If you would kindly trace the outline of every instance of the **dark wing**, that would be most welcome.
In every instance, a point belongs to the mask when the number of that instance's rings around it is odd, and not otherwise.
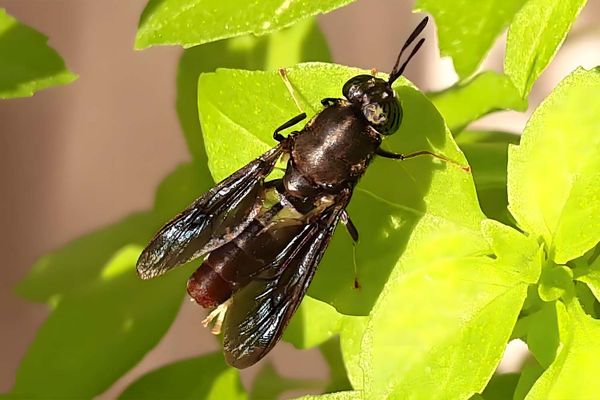
[[[215,249],[239,234],[260,211],[264,194],[264,179],[272,170],[283,150],[280,144],[248,164],[225,179],[198,199],[159,231],[144,250],[137,262],[137,271],[141,278],[148,279],[162,274],[174,267],[201,256]]]
[[[307,224],[293,241],[295,244],[287,257],[277,257],[279,262],[270,264],[268,269],[234,294],[231,305],[228,309],[224,323],[224,351],[227,362],[237,368],[245,368],[254,364],[267,354],[278,341],[305,294],[331,238],[341,214],[349,199],[348,195],[344,200],[324,211],[312,222]]]

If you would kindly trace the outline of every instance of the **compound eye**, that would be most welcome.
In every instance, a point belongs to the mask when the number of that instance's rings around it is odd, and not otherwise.
[[[374,127],[380,134],[385,135],[390,135],[396,132],[400,126],[403,118],[403,111],[402,107],[400,103],[394,99],[393,101],[387,102],[383,102],[381,106],[383,115],[387,118],[380,125],[374,125]]]

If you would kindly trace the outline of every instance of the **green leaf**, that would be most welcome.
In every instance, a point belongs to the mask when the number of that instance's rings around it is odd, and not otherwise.
[[[156,345],[171,324],[182,301],[188,271],[184,268],[157,280],[141,281],[135,271],[135,263],[141,251],[140,246],[128,246],[119,251],[100,272],[96,281],[65,294],[41,328],[18,369],[15,385],[10,393],[13,397],[28,398],[90,398],[103,392],[127,371],[141,360],[145,353]]]
[[[527,285],[508,268],[498,261],[485,257],[466,257],[457,256],[434,259],[417,269],[391,278],[374,309],[362,343],[363,347],[362,365],[365,375],[365,399],[398,398],[466,398],[483,390],[499,362],[508,341],[525,298]]]
[[[562,264],[583,254],[600,240],[600,185],[596,184],[600,181],[600,120],[597,112],[600,106],[600,69],[587,70],[578,69],[562,81],[558,86],[533,114],[526,127],[519,146],[510,146],[509,151],[508,174],[508,187],[509,209],[519,225],[529,233],[544,238],[550,255],[556,264]]]
[[[197,84],[200,74],[204,72],[211,72],[219,67],[236,68],[244,68],[252,70],[272,70],[282,67],[293,65],[302,61],[330,61],[330,55],[325,39],[318,27],[314,18],[310,18],[289,28],[264,36],[258,37],[248,36],[215,42],[185,50],[180,60],[177,78],[177,110],[180,123],[192,157],[198,162],[204,164],[207,158],[198,116],[197,101]]]
[[[523,367],[514,393],[513,400],[523,400],[534,384],[544,371],[544,369],[534,360],[528,360]]]
[[[546,368],[554,361],[559,344],[559,337],[557,317],[554,303],[547,303],[542,305],[541,309],[530,316],[530,321],[528,329],[526,341],[529,349],[541,367]]]
[[[510,79],[505,75],[491,71],[487,71],[477,75],[467,82],[455,85],[443,91],[428,94],[428,96],[442,115],[449,129],[455,134],[463,129],[472,122],[490,113],[501,110],[510,110],[525,111],[527,107],[527,101],[521,98]]]
[[[484,220],[481,225],[482,232],[490,244],[497,258],[503,265],[503,267],[519,276],[522,281],[531,284],[537,282],[541,274],[543,259],[543,249],[533,237],[528,237],[516,230],[510,227],[493,220]]]
[[[537,381],[525,399],[531,400],[540,399],[586,399],[596,397],[600,390],[600,382],[597,378],[597,356],[600,352],[600,321],[594,319],[585,314],[578,302],[574,299],[566,306],[561,302],[556,302],[556,306],[561,343],[556,359]]]
[[[270,363],[266,363],[255,378],[249,398],[252,400],[267,400],[280,398],[283,393],[288,391],[301,389],[305,391],[309,389],[322,389],[324,382],[320,380],[307,380],[287,378],[280,375],[273,367]],[[225,399],[228,397],[221,397],[220,398]]]
[[[522,0],[482,0],[474,2],[467,0],[450,1],[446,0],[418,0],[415,5],[415,10],[429,12],[434,16],[438,30],[439,46],[442,55],[452,57],[455,69],[459,76],[463,79],[473,74],[495,41],[517,12],[526,1]]]
[[[323,356],[329,367],[329,382],[324,391],[326,393],[343,391],[348,390],[352,390],[353,388],[349,380],[347,371],[344,364],[343,355],[341,349],[341,344],[339,338],[335,337],[320,345],[320,349]]]
[[[362,390],[364,383],[364,371],[360,363],[360,359],[362,351],[361,345],[365,330],[369,321],[369,317],[354,317],[346,316],[341,328],[340,339],[340,344],[343,358],[348,378],[353,388],[358,390]]]
[[[302,303],[286,329],[283,338],[286,341],[301,349],[314,347],[325,342],[340,331],[344,319],[343,315],[338,313],[333,307],[323,302],[307,296]]]
[[[222,1],[218,0],[150,0],[140,19],[135,45],[138,50],[154,45],[177,44],[186,48],[213,41],[252,33],[257,36],[276,31],[308,17],[328,12],[351,2],[353,0],[322,0],[317,2],[304,0],[265,0],[258,2],[252,2],[237,0]]]
[[[541,73],[554,57],[565,38],[577,16],[586,3],[586,0],[529,0],[517,14],[509,27],[508,34],[504,67],[506,74],[511,77],[522,98],[527,97],[533,85]]]
[[[508,144],[518,144],[519,136],[511,133],[501,132],[462,131],[456,138],[457,143],[465,155],[471,167],[481,208],[487,217],[500,221],[508,225],[514,225],[514,221],[508,211],[507,180]]]
[[[600,269],[593,269],[586,274],[577,278],[578,280],[586,283],[598,301],[600,301]]]
[[[117,223],[77,239],[58,250],[43,256],[35,262],[24,279],[15,287],[18,294],[30,300],[38,302],[49,302],[52,298],[57,299],[63,294],[75,290],[96,280],[101,271],[113,255],[120,249],[129,244],[144,245],[151,237],[152,231],[158,228],[158,224],[152,212],[145,212],[132,215]]]
[[[222,400],[220,399],[242,400],[247,398],[240,381],[239,371],[228,366],[224,361],[222,354],[219,352],[173,363],[150,372],[141,377],[134,382],[120,395],[118,399],[176,399],[180,400],[189,399]]]
[[[419,247],[421,257],[412,264],[426,263],[430,257],[450,253],[469,254],[487,247],[479,232],[479,223],[483,216],[478,206],[471,176],[455,166],[442,164],[428,157],[400,163],[383,159],[375,161],[357,187],[348,210],[362,236],[356,248],[356,269],[360,288],[356,289],[352,245],[346,231],[337,232],[319,268],[308,294],[335,306],[342,313],[360,315],[368,314],[392,270],[400,263],[399,259],[410,255]],[[298,112],[277,73],[220,70],[214,74],[203,74],[199,83],[199,108],[210,168],[216,180],[222,179],[274,145],[272,130]],[[423,95],[405,83],[395,87],[404,107],[404,121],[399,131],[386,140],[383,146],[388,149],[405,153],[426,149],[432,149],[462,163],[464,159],[435,109]],[[346,80],[362,71],[334,65],[313,63],[288,69],[288,75],[304,107],[311,116],[321,110],[320,99],[339,95]]]
[[[574,292],[573,272],[569,267],[562,265],[548,265],[543,269],[538,288],[538,292],[542,301],[551,302],[563,298],[573,296]]]
[[[578,281],[583,282],[587,285],[597,300],[600,301],[600,257],[598,253],[600,250],[600,245],[597,245],[595,249],[593,249],[581,258],[575,261],[579,264],[574,271],[575,276]]]
[[[581,305],[583,309],[586,313],[594,318],[600,318],[600,304],[594,294],[589,285],[582,282],[575,282],[575,294]]]
[[[506,400],[512,398],[519,379],[520,375],[515,373],[509,373],[505,374],[494,374],[481,395],[482,398],[486,400]]]
[[[0,99],[32,96],[35,92],[52,86],[66,84],[75,80],[77,76],[68,70],[60,56],[52,49],[47,46],[47,37],[31,28],[21,23],[6,13],[5,9],[0,8]]]
[[[296,400],[363,400],[363,394],[359,391],[346,391],[342,392],[332,393],[320,395],[310,395],[299,398]]]

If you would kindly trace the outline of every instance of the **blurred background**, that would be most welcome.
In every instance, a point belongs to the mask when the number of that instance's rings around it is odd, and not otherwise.
[[[18,19],[48,36],[50,46],[56,49],[79,79],[72,84],[41,91],[31,98],[0,100],[0,252],[2,259],[0,290],[0,393],[9,390],[13,383],[16,368],[47,313],[45,306],[20,300],[11,290],[38,257],[86,233],[115,222],[133,212],[152,208],[156,185],[179,164],[190,159],[175,112],[175,80],[181,49],[177,47],[156,47],[137,52],[132,49],[138,20],[147,0],[0,0],[0,6]],[[404,40],[422,16],[411,14],[412,0],[360,0],[317,20],[328,41],[335,62],[347,65],[389,71]],[[530,113],[561,79],[579,65],[589,68],[600,64],[600,2],[590,0],[555,60],[538,81],[530,97],[530,109],[527,113],[501,112],[478,121],[476,127],[521,132]],[[217,341],[200,324],[205,311],[186,301],[175,323],[159,345],[135,368],[101,397],[113,398],[136,377],[160,365],[217,349]],[[456,79],[450,59],[439,59],[433,23],[425,30],[429,41],[409,68],[406,76],[424,91],[439,90],[451,85]],[[318,352],[296,350],[282,342],[269,356],[283,375],[310,379],[324,377],[328,369]],[[505,38],[500,38],[481,68],[501,71]],[[257,371],[251,368],[242,374],[246,384]]]

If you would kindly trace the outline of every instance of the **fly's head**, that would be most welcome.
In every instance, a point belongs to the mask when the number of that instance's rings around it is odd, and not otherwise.
[[[380,78],[370,75],[359,75],[352,78],[345,83],[342,90],[343,94],[351,104],[360,109],[362,113],[372,127],[378,132],[383,135],[389,135],[397,131],[401,123],[403,115],[402,107],[395,97],[395,93],[388,82]]]
[[[348,80],[343,87],[342,92],[351,104],[360,109],[365,118],[374,129],[382,135],[390,135],[397,131],[402,121],[403,113],[401,104],[397,101],[392,85],[403,73],[411,59],[419,50],[425,41],[424,37],[418,41],[406,59],[402,62],[404,53],[419,36],[427,24],[429,18],[425,17],[413,31],[402,47],[387,81],[371,75],[358,75]]]

